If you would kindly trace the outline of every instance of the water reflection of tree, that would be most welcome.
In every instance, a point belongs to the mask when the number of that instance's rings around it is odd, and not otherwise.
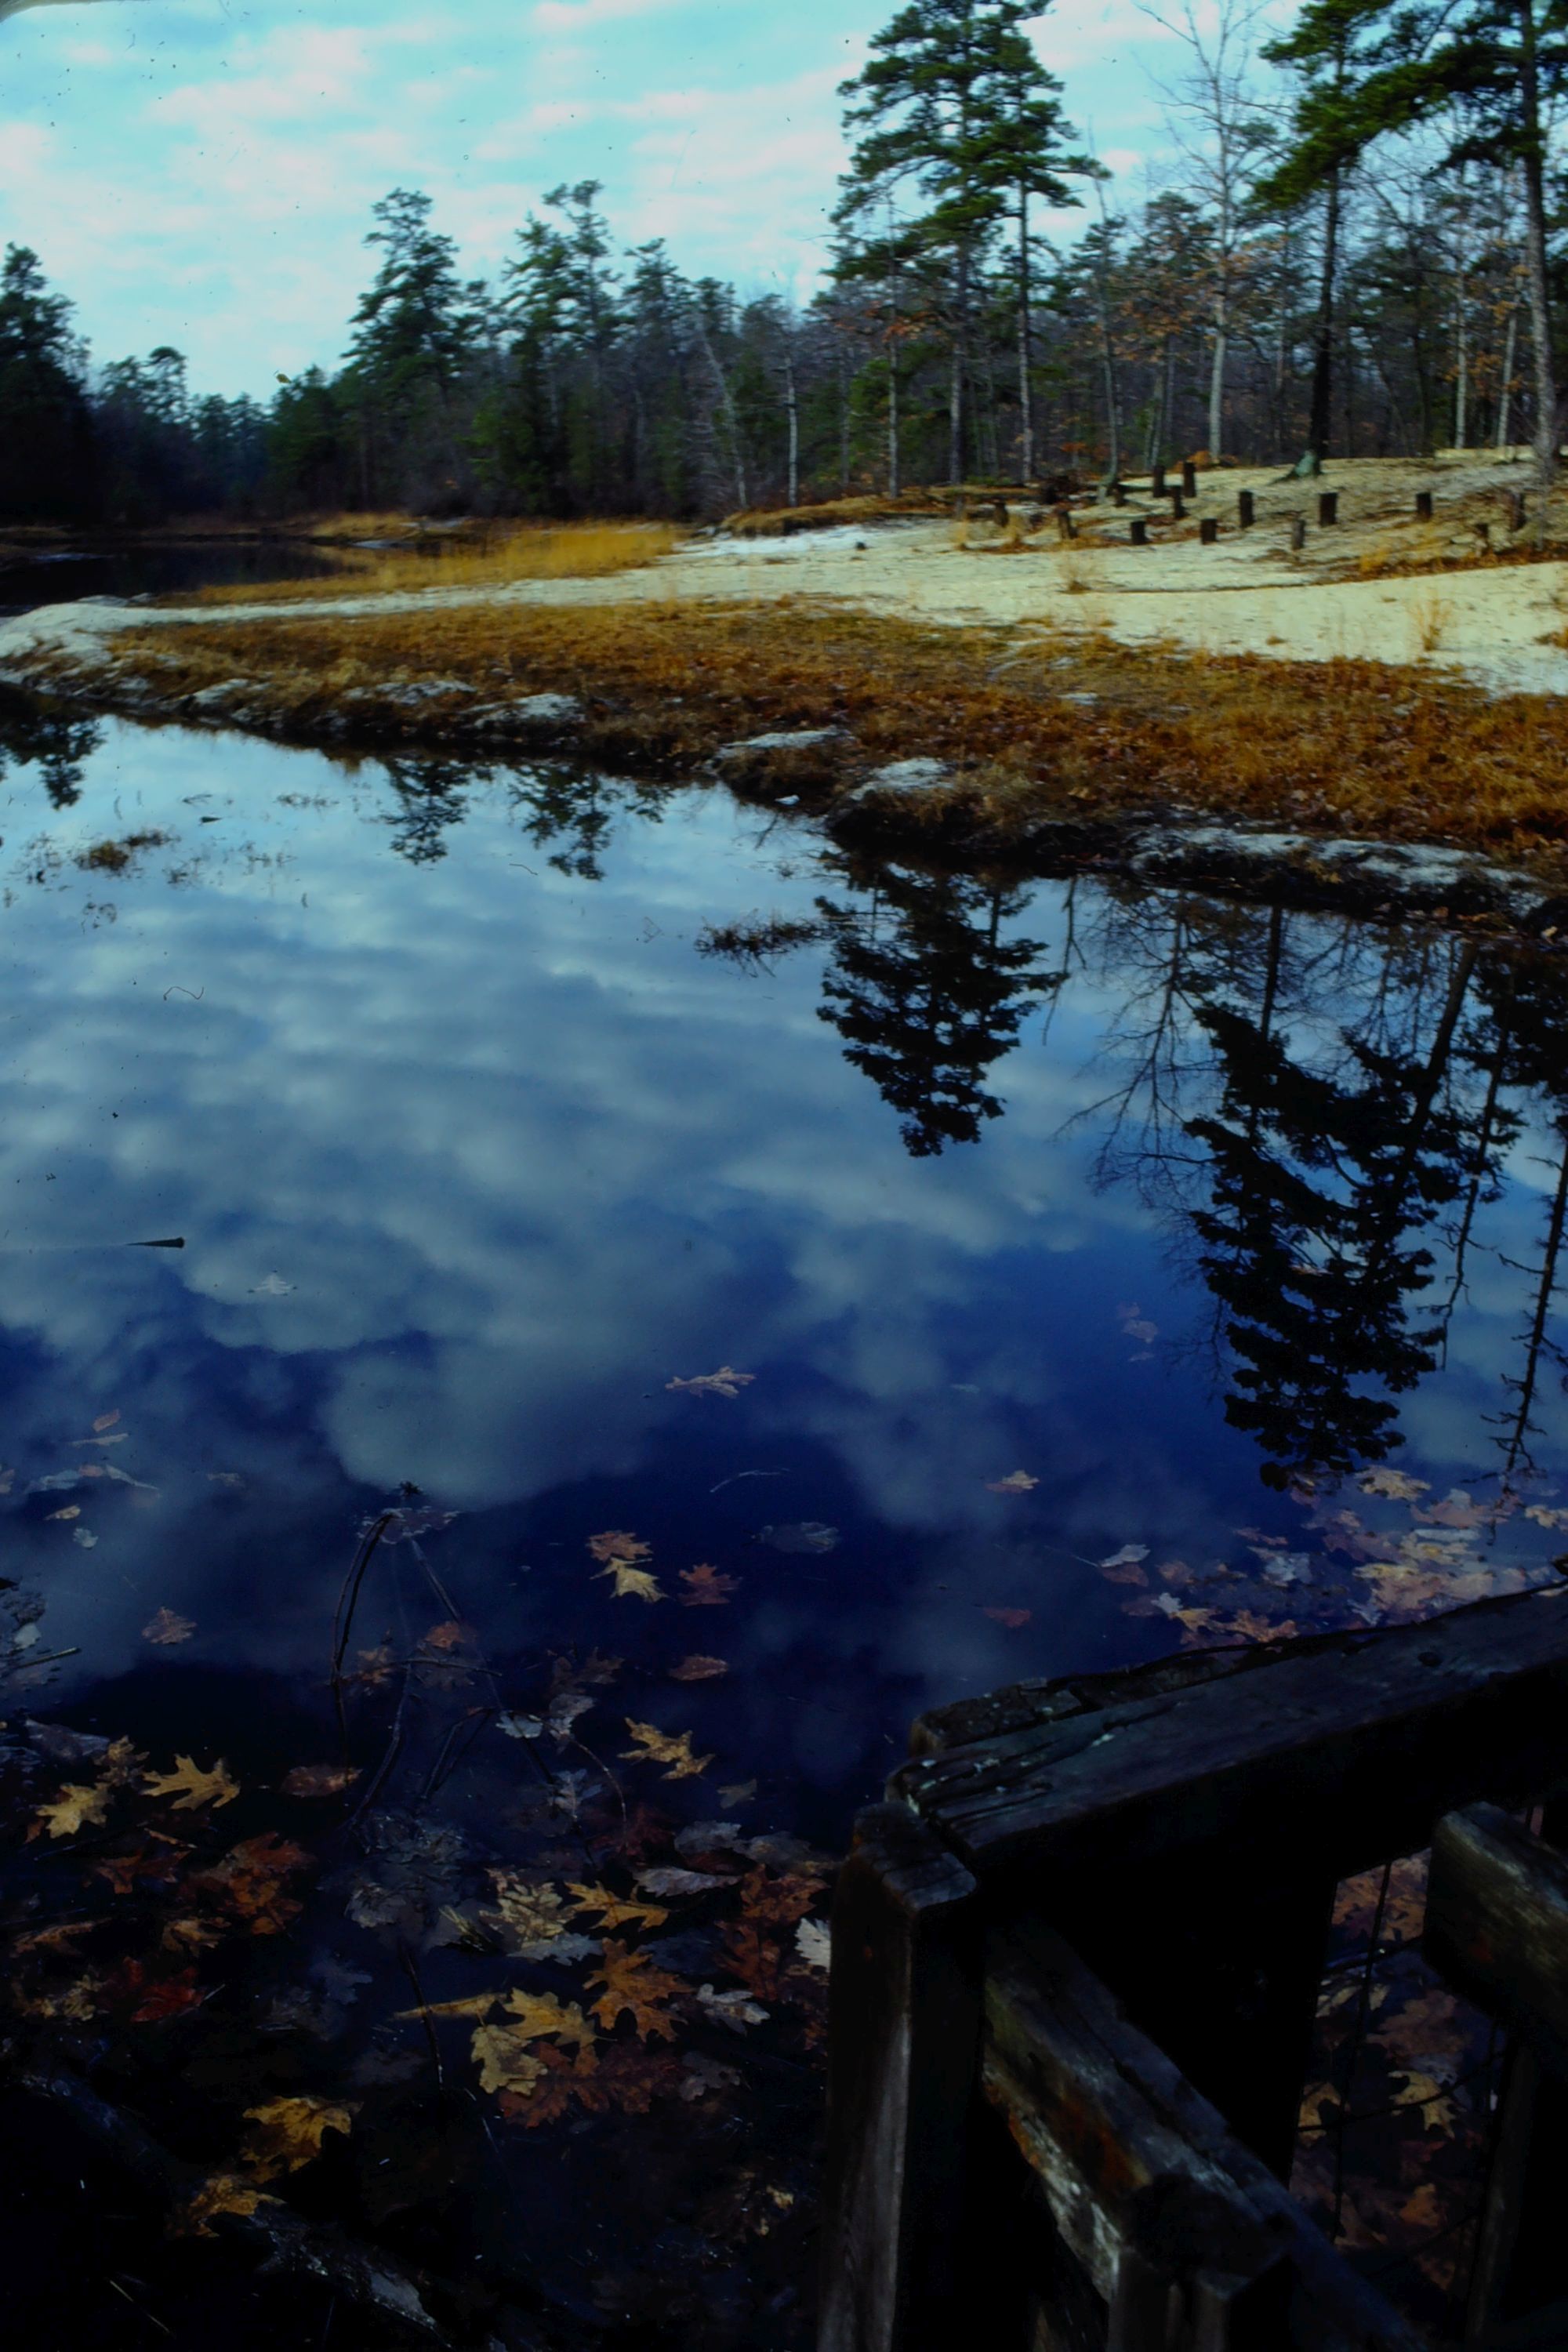
[[[415,866],[437,862],[447,855],[447,833],[462,822],[467,812],[461,788],[472,783],[479,773],[469,761],[437,758],[388,758],[384,762],[386,777],[396,801],[395,812],[384,820],[393,827],[392,847]]]
[[[913,1156],[936,1156],[950,1144],[977,1141],[983,1122],[999,1116],[1004,1105],[984,1084],[993,1064],[1015,1048],[1024,1017],[1063,976],[1039,970],[1040,941],[1003,937],[1002,926],[1021,912],[1029,893],[959,877],[879,866],[868,918],[825,898],[816,904],[834,938],[818,1013],[844,1036],[846,1058],[871,1077],[900,1118],[904,1142]]]
[[[656,823],[662,812],[662,798],[656,788],[614,780],[600,774],[552,767],[521,772],[510,780],[512,804],[522,815],[525,836],[542,850],[559,843],[547,860],[552,868],[574,879],[595,881],[603,878],[602,854],[616,819],[629,813]]]
[[[45,707],[32,697],[13,689],[0,689],[0,779],[11,765],[37,764],[50,804],[58,810],[71,806],[79,799],[85,766],[102,741],[102,727],[93,719]]]

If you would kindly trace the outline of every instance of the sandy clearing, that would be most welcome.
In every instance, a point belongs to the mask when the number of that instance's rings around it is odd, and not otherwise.
[[[1492,519],[1495,545],[1506,541],[1503,493],[1529,481],[1520,465],[1468,456],[1445,462],[1366,461],[1333,467],[1326,480],[1340,492],[1342,523],[1332,530],[1314,527],[1319,484],[1282,482],[1276,469],[1231,469],[1203,476],[1186,525],[1175,528],[1145,495],[1082,512],[1079,539],[1066,548],[1039,536],[1010,550],[991,524],[973,525],[964,546],[946,521],[844,527],[781,540],[692,541],[652,568],[595,580],[553,580],[292,603],[163,607],[67,604],[46,607],[0,625],[0,669],[48,651],[88,664],[123,628],[330,619],[482,606],[802,600],[840,604],[934,625],[992,624],[1018,628],[1024,657],[1035,638],[1100,631],[1126,643],[1317,661],[1353,656],[1456,673],[1491,690],[1568,695],[1568,649],[1542,641],[1568,619],[1568,563],[1475,564],[1461,572],[1346,577],[1385,560],[1438,560],[1476,551],[1475,519]],[[1252,489],[1260,520],[1249,532],[1234,528],[1237,491]],[[1414,490],[1434,488],[1439,514],[1432,526],[1413,521]],[[1290,552],[1290,522],[1298,512],[1314,520],[1305,551]],[[1217,515],[1224,536],[1205,548],[1195,536],[1195,517]],[[1126,525],[1138,512],[1149,519],[1154,544],[1129,545]]]

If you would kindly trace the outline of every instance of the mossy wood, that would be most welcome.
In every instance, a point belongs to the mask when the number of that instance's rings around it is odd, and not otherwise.
[[[1568,1594],[1554,1591],[1479,1604],[1426,1625],[1169,1660],[1127,1673],[1023,1685],[922,1717],[884,1803],[863,1818],[835,1914],[822,2352],[923,2352],[981,2334],[1000,2348],[1029,2340],[1012,2279],[1017,2209],[984,2090],[988,2004],[995,2049],[998,1959],[1047,1931],[1062,1937],[1194,2100],[1218,2114],[1254,2179],[1289,2167],[1334,1886],[1342,1876],[1428,1843],[1440,1816],[1484,1799],[1517,1804],[1552,1790],[1568,1771],[1560,1729],[1568,1692]],[[1070,2347],[1157,2342],[1146,2278],[1107,2337],[1100,2293],[1066,2285],[1060,2229],[1042,2219],[1029,2258],[1035,2278],[1055,2276],[1057,2340]],[[1260,2336],[1242,2301],[1194,2343],[1325,2343],[1317,2286],[1296,2269],[1285,2329],[1258,2275]],[[1108,2206],[1097,2228],[1133,2240]],[[1405,2341],[1384,2327],[1360,2339],[1368,2347]]]

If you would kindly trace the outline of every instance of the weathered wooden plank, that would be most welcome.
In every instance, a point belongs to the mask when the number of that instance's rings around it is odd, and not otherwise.
[[[1235,2138],[1221,2116],[1128,2018],[1121,2005],[1059,1935],[1037,1926],[994,1936],[989,1952],[983,2084],[1039,2180],[1056,2226],[1121,2321],[1127,2347],[1155,2342],[1172,2286],[1184,2297],[1194,2342],[1213,2352],[1311,2345],[1323,2352],[1414,2352],[1418,2340],[1394,2309],[1347,2266],[1268,2168]]]
[[[1567,1770],[1559,1733],[1568,1688],[1568,1612],[1563,1588],[1478,1604],[1426,1625],[1314,1643],[1310,1655],[1278,1657],[1254,1672],[1014,1731],[905,1765],[890,1782],[977,1874],[1085,1864],[1113,1848],[1121,1868],[1173,1850],[1228,1840],[1236,1861],[1278,1840],[1288,1821],[1296,1864],[1342,1874],[1426,1843],[1436,1816],[1482,1797],[1521,1798]]]
[[[1108,1672],[1028,1680],[947,1704],[917,1717],[909,1738],[911,1757],[928,1756],[1137,1698],[1155,1696],[1201,1682],[1226,1677],[1258,1664],[1267,1653],[1231,1646],[1222,1650],[1183,1654]]]
[[[974,1879],[907,1808],[885,1804],[861,1814],[835,1898],[829,2002],[828,2139],[824,2191],[820,2352],[932,2352],[954,2343],[972,2116],[978,2081],[982,1991],[982,1933]]]
[[[1434,1835],[1425,1929],[1426,1951],[1432,1963],[1479,2006],[1523,2036],[1558,2076],[1568,2076],[1568,1858],[1494,1805],[1483,1803],[1441,1819]]]

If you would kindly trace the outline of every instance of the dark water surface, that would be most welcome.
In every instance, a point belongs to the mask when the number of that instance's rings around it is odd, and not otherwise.
[[[499,1976],[584,2001],[585,1975],[481,1911],[513,1863],[557,1889],[729,1856],[784,1893],[763,1930],[776,1967],[674,1899],[650,1962],[688,1990],[680,2042],[743,2080],[683,2095],[658,2147],[742,2186],[647,2188],[592,2110],[537,2131],[487,2108],[461,2227],[595,2326],[662,2344],[801,2341],[816,2061],[816,1854],[836,1852],[923,1706],[1006,1681],[1298,1626],[1395,1619],[1549,1575],[1568,1524],[1558,1260],[1568,1196],[1568,972],[1546,954],[1086,882],[1015,887],[847,858],[707,789],[650,792],[559,765],[484,771],[428,760],[344,765],[238,738],[40,720],[16,707],[0,782],[5,1103],[0,1163],[5,1557],[21,1628],[13,1708],[230,1769],[247,1789],[216,1840],[278,1825],[321,1858],[302,1919],[249,1948],[273,1997],[328,2009],[331,1969],[364,1972],[287,2076],[324,2095],[351,2063],[370,2129],[383,2061],[423,2063],[422,2023],[388,2024],[392,1997],[457,2000]],[[355,1790],[334,1809],[247,1814],[255,1789],[339,1752],[329,1680],[345,1573],[378,1526],[343,1654]],[[773,1983],[772,2022],[744,2039],[694,1996]],[[712,929],[769,920],[801,928],[758,958],[714,952]],[[637,1724],[712,1762],[668,1780]],[[468,2017],[443,2062],[475,2113]],[[226,2125],[163,2126],[216,2164]]]
[[[0,554],[0,616],[46,604],[106,595],[126,598],[188,591],[207,585],[237,585],[331,576],[341,570],[330,556],[288,541],[156,541],[110,548],[65,550],[9,559]]]

